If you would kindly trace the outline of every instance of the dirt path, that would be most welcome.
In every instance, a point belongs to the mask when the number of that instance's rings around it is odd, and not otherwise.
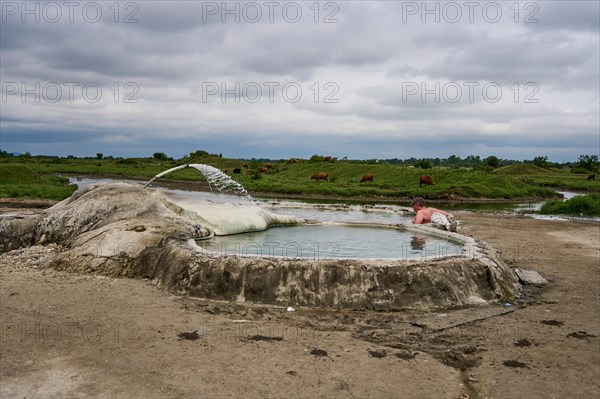
[[[261,397],[492,398],[600,397],[600,349],[600,227],[595,223],[543,221],[520,218],[514,215],[457,213],[458,219],[464,222],[459,231],[481,238],[502,251],[502,257],[514,267],[537,270],[551,282],[544,290],[526,287],[524,302],[508,307],[498,306],[431,313],[395,313],[298,309],[290,313],[284,308],[226,303],[182,297],[158,290],[148,281],[78,275],[46,269],[44,259],[55,247],[35,247],[0,255],[0,398],[44,397],[179,398]]]

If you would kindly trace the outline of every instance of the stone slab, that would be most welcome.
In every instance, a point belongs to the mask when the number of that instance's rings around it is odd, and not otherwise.
[[[549,282],[537,272],[533,270],[515,269],[515,273],[516,273],[519,279],[523,284],[534,285],[545,285]]]

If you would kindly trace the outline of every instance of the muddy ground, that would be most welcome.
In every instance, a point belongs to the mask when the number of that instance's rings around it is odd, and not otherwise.
[[[0,398],[76,397],[131,398],[212,398],[235,397],[264,398],[304,397],[345,398],[596,398],[600,397],[600,227],[597,223],[534,220],[510,214],[455,213],[462,223],[458,232],[479,237],[498,249],[511,267],[536,270],[550,282],[545,288],[525,286],[522,299],[508,307],[500,305],[426,313],[317,310],[241,304],[201,300],[159,290],[148,281],[66,273],[46,268],[45,258],[59,249],[53,246],[28,248],[0,255]]]

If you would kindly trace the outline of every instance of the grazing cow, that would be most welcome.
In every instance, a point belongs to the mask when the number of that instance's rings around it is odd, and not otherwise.
[[[268,169],[273,169],[273,167],[274,167],[272,163],[268,163],[264,166]]]
[[[328,173],[324,172],[316,172],[318,173],[314,173],[311,177],[311,179],[313,179],[317,181],[324,180],[328,181]]]
[[[332,160],[332,156],[325,156],[324,159],[324,161],[329,162],[333,161]]]
[[[589,174],[587,178],[587,181],[595,180],[596,175],[594,174]]]
[[[259,167],[258,170],[260,173],[266,173],[268,172],[268,168],[266,167]]]
[[[424,175],[425,176],[420,176],[420,187],[422,187],[422,185],[433,185],[435,184],[430,176]]]
[[[236,174],[241,174],[241,168],[235,168],[234,170],[233,168],[233,173]]]
[[[361,180],[360,183],[367,182],[373,182],[374,180],[374,175],[372,173],[368,173],[364,175]]]

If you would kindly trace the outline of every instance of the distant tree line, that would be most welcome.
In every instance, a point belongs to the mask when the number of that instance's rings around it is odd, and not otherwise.
[[[577,161],[560,163],[548,161],[548,156],[543,155],[537,156],[530,160],[521,160],[503,159],[492,155],[483,159],[477,155],[470,155],[464,158],[457,155],[452,155],[446,158],[417,158],[413,157],[404,159],[395,158],[387,159],[369,159],[365,160],[342,158],[316,154],[309,157],[308,162],[346,162],[372,164],[384,164],[413,166],[418,168],[427,169],[435,167],[470,168],[485,170],[492,170],[502,166],[521,163],[534,165],[541,168],[568,168],[575,173],[599,172],[600,164],[598,155],[580,155]],[[198,150],[178,159],[182,162],[189,162],[193,160],[210,156],[222,158],[222,154],[212,154],[203,150]],[[28,152],[22,153],[10,153],[0,149],[0,158],[20,157],[27,158],[62,158],[57,156],[49,156],[43,155],[33,156]],[[173,157],[169,157],[163,152],[154,152],[151,158],[160,161],[174,161]],[[285,162],[289,159],[252,158],[243,160],[251,162]],[[120,157],[106,156],[98,152],[95,157],[84,157],[80,159],[92,159],[101,160],[124,159]],[[66,159],[77,159],[72,155],[67,155]]]

